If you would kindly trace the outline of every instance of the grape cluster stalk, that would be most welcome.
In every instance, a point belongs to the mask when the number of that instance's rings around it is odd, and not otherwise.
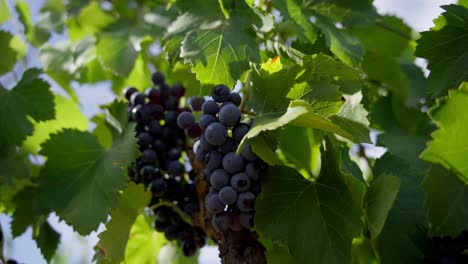
[[[169,241],[177,240],[180,245],[185,256],[194,256],[199,248],[204,247],[206,240],[206,235],[202,229],[191,225],[181,215],[178,211],[182,211],[190,216],[199,211],[199,201],[194,181],[194,171],[187,172],[184,160],[184,149],[186,142],[185,130],[178,128],[177,121],[180,114],[187,113],[190,109],[180,107],[180,100],[185,94],[185,88],[180,84],[169,86],[165,81],[165,76],[159,72],[154,72],[151,79],[155,87],[148,89],[145,93],[141,93],[134,87],[128,88],[125,92],[125,97],[129,103],[128,112],[130,121],[136,122],[136,137],[141,155],[129,169],[128,173],[131,180],[137,183],[142,183],[152,191],[152,198],[149,207],[153,209],[156,219],[153,227],[159,232],[163,232]]]
[[[206,209],[213,214],[212,224],[216,231],[221,233],[229,231],[237,232],[254,228],[254,209],[256,196],[261,192],[260,177],[265,165],[252,150],[247,140],[239,154],[236,153],[242,140],[250,128],[249,123],[241,122],[242,114],[239,108],[242,100],[238,93],[230,92],[229,88],[223,85],[218,85],[214,88],[211,96],[212,100],[205,100],[194,98],[190,101],[193,110],[202,112],[197,121],[191,112],[184,112],[179,115],[177,121],[179,127],[185,130],[186,135],[199,140],[194,143],[195,160],[204,164],[204,177],[211,187],[205,199]]]

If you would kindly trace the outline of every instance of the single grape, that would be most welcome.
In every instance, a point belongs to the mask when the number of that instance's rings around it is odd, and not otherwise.
[[[165,232],[171,224],[170,222],[163,222],[159,220],[155,220],[154,227],[156,231],[161,232]]]
[[[178,239],[179,241],[183,241],[189,239],[193,237],[193,231],[191,226],[185,223],[182,223],[179,229],[179,235]]]
[[[148,163],[152,163],[156,162],[157,158],[157,155],[155,151],[151,149],[147,149],[143,151],[142,154],[141,159],[142,157],[143,162]]]
[[[240,224],[244,227],[248,229],[250,229],[254,227],[254,219],[253,214],[247,213],[241,213],[239,216]]]
[[[227,212],[223,212],[219,214],[214,216],[212,219],[212,224],[216,231],[219,232],[224,232],[228,230],[231,225],[232,221],[232,219],[231,215]]]
[[[169,126],[165,125],[164,127],[163,125],[163,138],[162,138],[166,144],[166,146],[170,147],[178,138],[179,127]]]
[[[151,192],[152,192],[154,196],[159,197],[163,196],[167,189],[167,185],[166,181],[162,178],[157,178],[151,182]]]
[[[158,120],[153,120],[149,122],[148,127],[148,132],[154,137],[161,137],[163,132],[163,129]]]
[[[137,92],[139,92],[137,91],[139,90],[134,87],[131,87],[127,88],[124,92],[125,98],[129,101],[130,101],[131,95]]]
[[[207,169],[204,169],[203,174],[204,174],[204,178],[206,182],[210,183],[210,182],[212,171]]]
[[[256,154],[252,151],[251,147],[249,142],[247,141],[244,145],[242,150],[241,151],[241,156],[248,161],[250,161],[251,162],[256,160],[257,158]]]
[[[202,97],[194,97],[196,96],[189,98],[189,103],[191,107],[194,111],[200,111],[202,110],[202,106],[205,101],[206,100]]]
[[[148,133],[147,132],[143,132],[137,135],[138,142],[137,142],[140,147],[144,149],[148,148],[151,144],[153,140],[152,136]]]
[[[149,117],[151,117],[157,120],[160,120],[164,118],[164,108],[160,105],[152,103],[145,105],[145,111]]]
[[[154,72],[151,77],[151,79],[154,85],[160,85],[164,84],[165,80],[165,79],[164,75],[160,72]]]
[[[222,124],[218,122],[214,122],[207,127],[205,131],[205,135],[206,139],[211,145],[215,146],[219,146],[223,144],[225,142],[228,135],[226,127]]]
[[[237,191],[238,192],[242,192],[246,191],[250,188],[251,184],[250,178],[244,173],[237,173],[231,177],[230,183],[233,189]]]
[[[204,102],[202,106],[202,110],[204,114],[216,115],[218,113],[219,109],[217,103],[211,100],[208,100]]]
[[[173,85],[171,90],[171,94],[177,98],[180,98],[184,96],[185,94],[185,87],[181,84],[177,84]]]
[[[177,119],[177,123],[180,128],[184,129],[188,128],[194,124],[195,123],[195,119],[192,113],[188,112],[184,112],[180,113]]]
[[[167,156],[167,158],[170,160],[177,160],[181,157],[182,153],[182,150],[179,148],[172,148],[168,151]]]
[[[215,149],[215,147],[213,145],[209,144],[207,140],[206,141],[206,137],[203,133],[203,136],[202,134],[199,141],[200,143],[200,147],[205,151],[211,151]]]
[[[255,202],[255,197],[253,193],[249,192],[242,192],[244,193],[239,193],[238,196],[237,202],[236,204],[238,209],[243,212],[249,212],[254,208]]]
[[[217,194],[215,195],[207,195],[205,199],[205,203],[207,210],[211,212],[216,214],[222,212],[224,209],[225,205],[221,202],[220,203],[219,198]]]
[[[145,110],[144,112],[144,107],[141,105],[137,105],[131,109],[131,116],[132,120],[133,120],[139,124],[143,124],[147,122],[149,119],[148,113]]]
[[[189,240],[184,240],[182,244],[182,251],[184,255],[184,256],[189,257],[195,256],[195,255],[197,251],[197,246],[193,239],[187,239]]]
[[[240,106],[240,105],[242,101],[242,99],[240,95],[238,94],[240,93],[231,92],[228,101],[233,103],[234,105],[239,106]]]
[[[220,84],[216,86],[215,87],[212,92],[212,95],[211,95],[215,102],[222,103],[228,100],[230,96],[230,90],[227,86]]]
[[[218,148],[219,151],[224,154],[235,151],[236,143],[233,139],[229,138],[228,138],[225,143]]]
[[[179,231],[179,226],[174,225],[170,225],[165,232],[165,236],[167,240],[172,241],[177,239]]]
[[[200,137],[203,132],[198,123],[194,123],[188,128],[187,128],[184,130],[186,135],[190,137],[195,139],[199,137]]]
[[[225,170],[221,169],[217,169],[213,171],[210,177],[210,182],[213,188],[214,188],[217,190],[219,190],[225,186],[229,184],[230,177],[228,173]]]
[[[235,152],[231,152],[229,153],[228,153],[224,156],[222,164],[223,164],[223,168],[229,173],[233,174],[240,171],[243,171],[244,169],[245,164],[243,159],[240,155],[236,155],[236,153]]]
[[[233,104],[229,104],[221,108],[219,112],[219,119],[225,126],[229,127],[233,127],[240,121],[241,115],[239,108]]]
[[[204,162],[205,164],[205,168],[209,170],[214,170],[220,167],[222,162],[223,157],[222,156],[219,152],[215,151],[209,151],[205,156]]]
[[[166,111],[165,116],[165,123],[166,125],[175,126],[177,125],[178,117],[178,113],[176,111],[170,110],[171,111]]]
[[[198,122],[201,128],[205,131],[208,126],[212,123],[217,122],[217,118],[212,115],[208,114],[202,114],[199,118]]]
[[[136,92],[138,93],[133,93],[130,98],[130,103],[134,105],[141,105],[145,104],[147,98],[145,94],[143,94]]]
[[[241,142],[243,138],[248,132],[250,128],[250,126],[244,123],[239,123],[238,125],[234,127],[233,132],[232,134],[235,141],[237,142]]]
[[[162,141],[164,140],[159,139],[155,139],[152,144],[154,150],[158,153],[162,153],[166,150],[166,146],[164,142]]]
[[[162,222],[170,222],[174,213],[169,207],[163,206],[161,206],[154,209],[154,212],[156,219]]]
[[[153,88],[149,90],[147,94],[150,101],[151,102],[155,104],[161,104],[162,102],[162,98],[161,91]]]
[[[181,176],[184,174],[185,170],[185,168],[183,164],[178,161],[170,161],[168,165],[168,169],[170,173],[174,176]]]
[[[158,169],[155,166],[151,165],[144,165],[140,170],[140,175],[141,175],[146,179],[150,179],[154,177],[158,173]]]
[[[260,167],[258,163],[252,162],[250,164],[249,162],[246,166],[245,172],[250,179],[254,181],[258,181],[260,176]]]
[[[229,205],[235,203],[237,199],[237,192],[230,186],[226,186],[219,190],[219,200],[226,205]]]
[[[203,162],[204,160],[204,158],[207,153],[208,152],[204,151],[201,147],[199,147],[196,152],[195,155],[195,160],[199,162]]]

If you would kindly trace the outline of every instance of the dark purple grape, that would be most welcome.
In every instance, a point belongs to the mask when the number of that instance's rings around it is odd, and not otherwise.
[[[154,137],[158,137],[162,136],[163,129],[158,120],[153,120],[149,122],[148,127],[148,132]]]
[[[242,226],[248,229],[250,229],[254,227],[254,219],[253,214],[247,213],[241,213],[239,217],[240,223]]]
[[[152,145],[154,150],[158,153],[162,153],[166,150],[166,146],[164,142],[160,139],[156,139],[154,140]]]
[[[230,178],[229,174],[224,170],[222,169],[218,169],[214,171],[213,171],[210,177],[210,180],[211,186],[217,190],[219,190],[225,186],[226,186],[229,184]]]
[[[147,98],[145,94],[137,93],[133,93],[130,98],[130,103],[134,105],[141,105],[145,104]]]
[[[156,178],[151,182],[151,186],[150,189],[154,196],[159,197],[163,196],[164,194],[167,190],[167,185],[166,181],[162,178]]]
[[[228,101],[233,103],[234,105],[239,106],[240,106],[240,105],[242,101],[242,99],[240,95],[238,94],[240,93],[231,92]]]
[[[195,155],[195,160],[199,162],[203,162],[204,160],[204,158],[207,153],[208,152],[204,151],[201,147],[199,147],[196,152]]]
[[[179,148],[171,148],[168,152],[167,154],[167,158],[170,160],[177,160],[181,157],[182,153],[181,149]]]
[[[202,106],[202,110],[204,114],[216,115],[218,113],[219,109],[218,104],[215,102],[211,100],[208,100],[204,102]]]
[[[204,172],[204,178],[206,182],[210,183],[211,176],[212,172],[211,170],[204,169],[203,174]]]
[[[191,239],[187,239],[189,240],[184,240],[182,244],[182,251],[184,255],[184,256],[189,257],[195,256],[197,251],[197,246],[195,242]]]
[[[184,174],[185,170],[185,168],[183,164],[178,161],[170,161],[168,165],[168,170],[170,171],[173,176],[181,176]]]
[[[184,130],[186,135],[190,137],[195,139],[201,136],[203,132],[199,125],[196,123],[194,123],[188,128]]]
[[[190,215],[191,215],[199,211],[199,204],[195,202],[190,202],[186,204],[185,204],[183,208],[184,212],[185,212]]]
[[[143,162],[148,163],[152,163],[156,162],[157,158],[157,155],[155,151],[151,149],[147,149],[143,151],[142,154],[141,159],[142,157]]]
[[[157,172],[158,174],[158,170],[155,166],[151,165],[144,165],[140,170],[140,175],[142,175],[144,179],[151,179],[156,176]]]
[[[131,118],[136,122],[140,124],[142,124],[146,123],[149,119],[149,117],[146,111],[144,111],[144,107],[141,105],[137,105],[131,109]]]
[[[198,122],[200,127],[203,129],[201,130],[206,130],[207,127],[212,123],[217,122],[217,118],[212,115],[208,114],[202,114],[199,118]]]
[[[215,102],[222,103],[228,101],[228,100],[230,96],[230,90],[227,86],[220,84],[216,86],[215,87],[212,92],[212,97]]]
[[[175,111],[171,110],[170,111],[166,111],[165,116],[165,123],[166,125],[175,126],[177,125],[178,115],[179,114]]]
[[[195,119],[192,113],[188,112],[184,112],[180,113],[177,119],[177,123],[180,128],[184,129],[188,128],[194,124],[195,123]]]
[[[247,141],[244,145],[241,151],[241,156],[248,161],[252,162],[256,160],[257,158],[256,154],[252,151],[251,147],[249,142]]]
[[[217,194],[210,194],[212,195],[207,195],[205,199],[205,203],[207,210],[211,212],[216,214],[221,212],[223,211],[225,206],[219,199],[219,198]]]
[[[160,72],[154,72],[151,77],[151,79],[154,85],[160,85],[164,84],[165,80],[165,79],[164,75]]]
[[[201,135],[199,142],[200,142],[200,147],[205,151],[211,151],[215,149],[215,147],[208,143],[207,139],[206,141],[206,137],[205,135]]]
[[[179,98],[183,97],[185,94],[185,87],[181,84],[176,84],[172,86],[171,93],[174,97]]]
[[[204,134],[208,143],[214,146],[219,146],[225,143],[226,140],[228,136],[228,133],[226,127],[222,124],[218,122],[214,122],[207,127]]]
[[[233,189],[238,192],[242,192],[246,191],[250,188],[251,184],[250,178],[244,173],[237,173],[231,177],[230,183]]]
[[[216,231],[219,232],[224,232],[228,230],[231,225],[232,221],[232,219],[231,215],[227,212],[223,212],[219,214],[214,216],[212,219],[212,224]]]
[[[160,105],[151,103],[146,105],[145,106],[145,110],[148,116],[157,120],[160,120],[164,118],[164,108]]]
[[[243,137],[247,134],[250,128],[250,126],[244,123],[239,123],[238,125],[234,127],[233,132],[232,134],[235,141],[238,142],[242,141]]]
[[[218,196],[219,194],[219,200],[226,205],[229,205],[235,203],[237,199],[237,192],[230,186],[226,186],[221,189],[220,190]]]
[[[177,98],[173,97],[168,97],[164,102],[164,108],[167,110],[172,110],[174,111],[178,109],[179,107],[179,100]]]
[[[172,241],[177,239],[178,238],[179,230],[179,226],[174,225],[170,225],[165,232],[165,236],[167,240]]]
[[[228,173],[233,174],[237,172],[243,171],[245,165],[244,160],[240,155],[236,155],[236,153],[234,152],[230,152],[225,155],[222,162],[224,170],[226,170]]]
[[[205,102],[205,99],[202,97],[192,97],[189,99],[189,103],[191,107],[194,111],[201,111],[203,103]]]
[[[252,162],[246,165],[245,173],[246,173],[248,177],[254,181],[258,181],[260,176],[260,166],[258,163]]]
[[[193,237],[193,231],[191,226],[185,223],[183,223],[180,227],[178,237],[179,235],[178,239],[179,241],[183,241],[189,239]]]
[[[161,91],[153,88],[148,91],[148,97],[150,101],[151,102],[155,104],[156,104],[160,105],[162,102],[162,98]]]
[[[129,101],[130,101],[131,95],[137,92],[139,92],[137,91],[139,90],[134,87],[131,87],[127,88],[124,92],[125,98]]]
[[[241,115],[239,108],[233,104],[229,104],[221,108],[219,112],[219,119],[225,126],[230,127],[234,127],[240,121]]]
[[[209,151],[205,156],[204,162],[205,166],[206,169],[210,170],[214,170],[220,167],[221,166],[223,157],[222,156],[219,152],[215,151]]]
[[[154,227],[156,231],[161,232],[165,232],[171,224],[170,222],[163,222],[159,220],[156,220],[154,224]]]
[[[239,193],[238,196],[237,202],[236,204],[238,209],[243,212],[249,212],[253,210],[255,203],[255,197],[253,193],[249,192],[245,192],[243,193]]]
[[[147,132],[143,132],[137,135],[138,142],[137,142],[140,147],[143,148],[148,148],[151,144],[153,140],[152,136],[148,133]]]
[[[219,151],[224,154],[235,151],[236,143],[233,139],[229,138],[228,138],[225,143],[218,148]]]

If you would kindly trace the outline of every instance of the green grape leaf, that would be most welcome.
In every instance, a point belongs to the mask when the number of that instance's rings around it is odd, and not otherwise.
[[[8,185],[12,185],[14,179],[18,179],[25,178],[29,177],[31,175],[31,171],[28,165],[27,159],[24,154],[17,151],[15,146],[8,146],[0,149],[0,180],[5,181]]]
[[[122,131],[120,132],[110,124],[109,128],[112,132],[113,144],[108,150],[102,147],[95,136],[88,132],[66,129],[59,133],[51,135],[50,139],[43,144],[40,154],[47,157],[46,163],[40,174],[41,198],[44,204],[51,210],[56,211],[61,218],[71,225],[81,234],[86,234],[96,229],[101,222],[105,222],[109,210],[116,206],[118,191],[128,182],[122,167],[127,165],[135,159],[137,154],[137,148],[133,124],[129,125],[126,120],[122,118],[122,113],[126,111],[126,104],[117,102],[110,105],[108,112],[113,115],[115,121],[119,121]]]
[[[27,47],[26,43],[23,42],[21,38],[17,36],[15,37],[8,32],[0,31],[0,49],[3,51],[2,62],[0,65],[0,76],[7,72],[11,70],[18,60],[22,59],[26,53]]]
[[[128,87],[133,86],[142,91],[146,90],[147,88],[152,86],[151,77],[150,79],[151,73],[149,66],[149,60],[147,52],[148,47],[151,43],[151,39],[148,38],[141,42],[141,49],[135,61],[135,63],[131,71],[128,76],[123,83],[123,87]],[[121,94],[121,90],[116,92],[117,94]]]
[[[286,244],[297,263],[349,263],[351,258],[351,240],[360,233],[361,227],[360,218],[362,214],[361,210],[363,195],[363,185],[351,175],[343,174],[339,166],[339,159],[328,144],[327,151],[322,156],[323,163],[319,178],[315,183],[305,179],[292,168],[284,167],[269,167],[262,183],[262,192],[257,199],[255,221],[258,230],[269,239]],[[294,224],[290,223],[294,218]]]
[[[431,113],[432,118],[436,122],[439,129],[435,131],[432,135],[433,140],[428,143],[427,147],[421,155],[421,158],[427,161],[441,165],[456,172],[462,181],[468,184],[468,143],[466,140],[468,133],[465,126],[468,122],[468,93],[461,92],[454,90],[450,90],[448,98],[444,104],[438,108],[434,109]]]
[[[43,215],[47,215],[39,199],[39,188],[29,186],[24,188],[20,191],[14,196],[14,203],[16,204],[16,208],[12,216],[13,219],[11,228],[12,230],[12,235],[15,237],[19,236],[25,232],[28,226],[32,226],[36,224],[40,219]]]
[[[468,0],[459,0],[458,3],[460,5],[464,6],[468,8]]]
[[[468,199],[468,188],[467,184],[463,182],[453,173],[439,166],[433,166],[428,173],[423,183],[425,194],[425,203],[428,213],[428,218],[430,225],[431,234],[437,236],[447,236],[456,237],[459,233],[468,228],[468,211],[467,207]]]
[[[49,134],[55,133],[64,128],[74,128],[85,132],[89,126],[87,117],[82,113],[78,104],[74,101],[56,94],[54,100],[56,112],[56,119],[43,122],[33,122],[34,126],[34,133],[25,140],[22,147],[24,149],[31,153],[36,154],[40,151],[40,145],[49,138]]]
[[[95,246],[99,249],[97,253],[100,254],[103,259],[111,263],[119,263],[125,259],[125,249],[129,239],[130,231],[138,216],[143,213],[143,210],[150,201],[151,197],[151,193],[149,191],[145,191],[145,187],[142,185],[137,185],[134,183],[130,183],[122,194],[119,200],[119,206],[111,211],[110,215],[111,219],[106,225],[106,231],[105,231],[99,235],[99,243]]]
[[[466,44],[468,41],[468,8],[458,5],[446,5],[441,7],[447,12],[442,13],[442,16],[434,20],[435,26],[431,31],[422,32],[418,44],[415,55],[428,60],[428,69],[431,71],[429,77],[429,92],[435,97],[446,94],[448,89],[457,87],[462,82],[468,80],[468,76],[466,73],[468,70],[468,47]]]
[[[400,189],[389,213],[379,237],[373,239],[374,246],[380,254],[380,262],[384,264],[391,263],[416,263],[420,261],[425,247],[427,226],[426,219],[426,211],[424,207],[424,195],[422,187],[422,182],[425,171],[413,166],[410,160],[406,160],[387,153],[375,162],[373,173],[379,177],[398,177],[400,181]],[[389,180],[384,181],[394,181],[393,179]]]
[[[286,125],[279,133],[279,148],[277,151],[281,155],[279,155],[284,162],[297,170],[306,178],[310,179],[317,175],[320,167],[319,161],[320,151],[320,147],[322,139],[320,135],[312,129],[288,125]]]
[[[1,24],[10,19],[11,17],[10,11],[7,3],[6,0],[0,0],[0,24]]]
[[[30,42],[36,47],[40,46],[45,43],[49,39],[51,32],[46,28],[40,27],[41,24],[33,23],[31,19],[31,16],[28,4],[22,0],[18,0],[16,3],[16,10],[18,14],[19,19],[24,26],[24,32]]]
[[[150,263],[156,263],[157,258],[160,250],[167,242],[163,233],[159,233],[155,231],[153,226],[154,218],[148,217],[143,215],[139,215],[137,219],[130,232],[130,238],[127,245],[125,252],[125,263],[131,264]]]
[[[98,2],[92,1],[85,7],[81,8],[79,15],[71,18],[67,20],[67,24],[71,41],[76,41],[81,39],[87,36],[91,36],[103,29],[115,21],[115,19],[112,15],[107,13],[103,10]]]
[[[365,203],[366,217],[366,221],[372,238],[378,237],[383,228],[388,215],[398,194],[400,187],[400,180],[398,177],[391,175],[381,175],[374,180],[368,189],[366,195]]]
[[[267,263],[272,264],[295,264],[294,259],[289,252],[288,248],[285,246],[278,243],[275,243],[269,240],[265,239],[262,238],[260,241],[265,248],[266,248],[265,255],[267,259]]]
[[[33,237],[37,244],[44,258],[48,262],[50,262],[56,251],[58,247],[60,240],[60,235],[57,231],[53,229],[47,221],[40,225],[37,231],[36,230]]]
[[[275,165],[280,165],[284,164],[282,162],[276,154],[274,149],[272,149],[272,145],[269,141],[270,137],[268,137],[268,133],[266,132],[262,132],[257,136],[249,140],[250,145],[254,153],[256,153],[261,159],[267,163],[272,166]]]
[[[196,77],[203,85],[214,85],[222,83],[232,88],[243,73],[249,69],[249,61],[258,62],[260,58],[257,44],[255,40],[255,36],[250,27],[252,20],[244,14],[248,12],[241,12],[237,10],[231,12],[229,20],[220,22],[213,28],[198,28],[188,33],[182,43],[182,47],[180,56],[186,60],[184,62],[192,64],[192,71],[196,73]],[[246,9],[250,9],[246,4]]]
[[[38,77],[42,72],[37,69],[29,69],[23,74],[22,78],[12,90],[8,91],[0,87],[0,127],[4,130],[0,134],[0,146],[11,145],[20,145],[25,138],[33,133],[33,125],[28,118],[29,117],[37,121],[45,121],[54,118],[55,114],[54,109],[53,95],[50,91],[48,83]]]

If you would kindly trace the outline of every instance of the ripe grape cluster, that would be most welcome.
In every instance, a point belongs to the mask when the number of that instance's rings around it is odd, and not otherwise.
[[[192,98],[190,102],[194,110],[203,111],[196,123],[192,112],[184,112],[180,114],[177,120],[179,127],[183,128],[188,136],[200,139],[194,144],[195,160],[204,163],[204,172],[205,180],[210,184],[210,190],[205,199],[206,208],[213,214],[212,223],[214,228],[221,233],[228,230],[239,231],[252,228],[254,224],[253,219],[255,200],[260,191],[261,186],[259,182],[261,171],[264,166],[263,162],[252,151],[249,142],[245,143],[239,155],[236,154],[239,144],[250,129],[249,123],[241,122],[242,115],[240,110],[241,98],[238,93],[231,93],[228,87],[218,84],[214,89],[211,96],[213,100],[207,100]],[[203,133],[192,133],[199,130]]]
[[[142,183],[150,189],[153,195],[149,207],[155,207],[154,212],[156,217],[155,224],[155,229],[160,232],[164,232],[167,240],[178,240],[186,257],[195,255],[198,248],[204,246],[206,237],[203,230],[192,226],[186,222],[174,208],[176,207],[190,215],[199,211],[198,197],[195,186],[193,172],[186,173],[185,164],[180,161],[184,159],[185,135],[184,131],[177,126],[177,119],[180,114],[191,110],[186,108],[180,108],[180,99],[185,95],[185,88],[179,84],[169,86],[165,81],[164,75],[156,71],[152,76],[152,82],[156,86],[141,94],[136,88],[130,87],[125,92],[125,97],[129,102],[129,120],[136,122],[136,136],[141,154],[133,165],[129,167],[129,175],[132,180],[138,183]],[[165,206],[160,206],[162,202],[166,202]]]

